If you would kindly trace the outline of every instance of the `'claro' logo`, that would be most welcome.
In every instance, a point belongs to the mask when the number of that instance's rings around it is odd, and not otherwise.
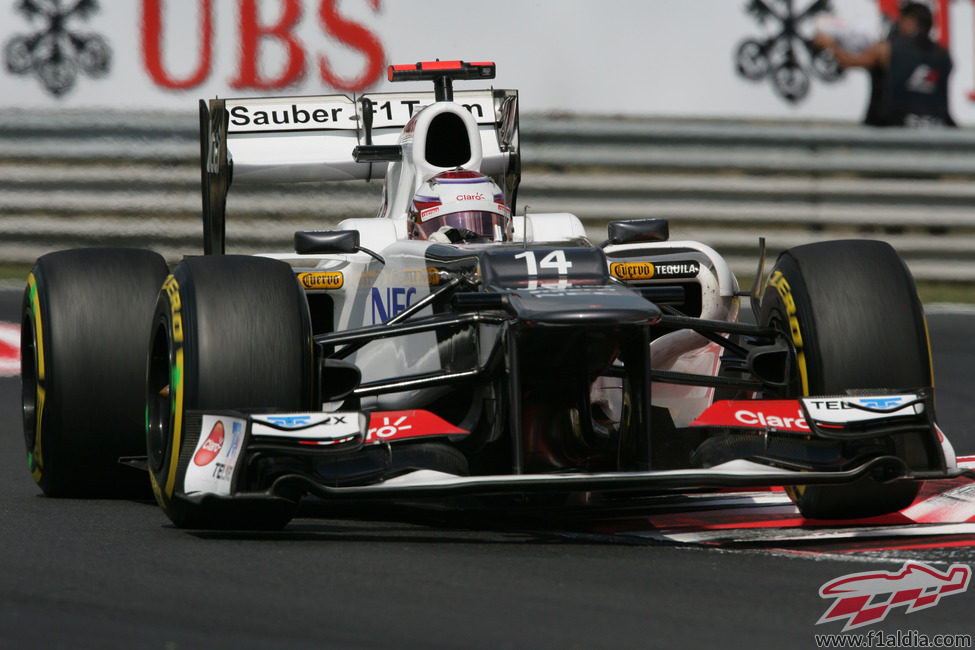
[[[713,404],[692,422],[690,426],[709,426],[782,430],[800,433],[810,433],[810,427],[801,404],[797,401],[785,400],[732,400],[730,401],[717,401]]]
[[[305,290],[334,290],[342,288],[344,281],[343,273],[337,272],[314,272],[298,273],[298,279]]]
[[[734,412],[734,417],[737,422],[747,426],[754,426],[769,427],[777,429],[808,432],[810,428],[801,410],[797,409],[796,415],[779,415],[767,413],[762,410],[739,409]]]
[[[222,449],[225,436],[225,428],[222,421],[218,420],[207,437],[194,456],[193,461],[197,466],[206,466],[215,459]]]

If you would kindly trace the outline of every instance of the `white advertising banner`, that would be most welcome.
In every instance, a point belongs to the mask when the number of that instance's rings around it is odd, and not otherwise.
[[[896,0],[497,0],[489,3],[439,0],[0,0],[0,108],[104,108],[194,111],[199,98],[376,92],[391,89],[385,77],[386,65],[437,59],[497,62],[496,87],[520,89],[522,112],[539,113],[860,121],[864,112],[869,88],[866,72],[850,69],[836,79],[819,69],[806,44],[817,28],[827,28],[854,43],[867,43],[883,34],[882,11],[896,5]],[[975,4],[970,0],[931,0],[940,40],[948,45],[956,65],[951,80],[951,109],[959,124],[975,124],[975,102],[968,96],[975,88]],[[458,88],[478,86],[459,81]]]

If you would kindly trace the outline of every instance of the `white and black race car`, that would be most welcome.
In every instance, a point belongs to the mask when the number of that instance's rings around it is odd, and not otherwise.
[[[551,506],[576,493],[599,493],[624,498],[715,488],[783,485],[807,518],[844,518],[895,511],[912,502],[921,480],[961,475],[950,445],[935,424],[931,360],[924,316],[911,275],[895,251],[881,241],[837,241],[800,246],[783,253],[764,282],[743,293],[726,261],[707,244],[669,240],[666,220],[612,222],[604,241],[594,245],[571,213],[515,214],[520,169],[517,91],[496,89],[453,91],[453,81],[494,78],[494,64],[438,61],[389,68],[391,81],[432,81],[435,92],[216,100],[200,103],[204,255],[187,258],[171,270],[155,252],[127,249],[70,249],[37,260],[25,292],[22,327],[24,428],[31,472],[46,495],[135,494],[149,481],[158,502],[177,526],[262,528],[285,526],[306,494],[329,500],[447,500],[462,494],[468,507],[480,498],[538,500]],[[344,220],[337,230],[297,232],[294,252],[253,256],[225,255],[225,207],[229,187],[250,182],[366,180],[385,176],[378,215]],[[739,298],[750,295],[755,325],[738,321]]]

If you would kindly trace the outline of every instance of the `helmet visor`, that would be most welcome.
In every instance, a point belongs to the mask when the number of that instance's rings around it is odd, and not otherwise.
[[[507,241],[507,221],[505,215],[484,211],[461,211],[442,215],[434,215],[423,221],[417,221],[416,225],[424,239],[428,239],[433,233],[446,226],[460,230],[468,230],[493,241]]]

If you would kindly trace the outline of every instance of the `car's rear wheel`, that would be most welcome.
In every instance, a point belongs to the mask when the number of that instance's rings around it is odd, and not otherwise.
[[[212,507],[184,496],[183,477],[201,432],[187,427],[187,410],[228,410],[270,409],[284,412],[313,410],[313,361],[310,319],[306,300],[290,266],[277,260],[245,256],[206,256],[187,259],[164,281],[153,316],[149,355],[146,444],[153,491],[159,504],[176,526],[195,528],[272,529],[285,526],[298,506],[296,499],[269,499],[239,506],[231,503]]]
[[[787,332],[797,352],[794,395],[841,395],[850,389],[914,389],[933,385],[928,338],[924,314],[911,273],[894,250],[884,242],[864,240],[844,240],[802,245],[782,253],[772,271],[761,305],[761,322]],[[838,486],[798,486],[787,490],[804,516],[814,518],[854,518],[893,512],[911,504],[920,486],[914,481],[879,482],[870,476],[853,484]]]
[[[163,258],[154,252],[134,249],[78,249],[47,254],[36,260],[23,297],[21,347],[23,424],[30,470],[35,480],[47,496],[76,497],[84,496],[147,497],[149,484],[142,472],[119,463],[119,457],[144,454],[144,387],[146,371],[145,347],[155,300],[168,268]]]

